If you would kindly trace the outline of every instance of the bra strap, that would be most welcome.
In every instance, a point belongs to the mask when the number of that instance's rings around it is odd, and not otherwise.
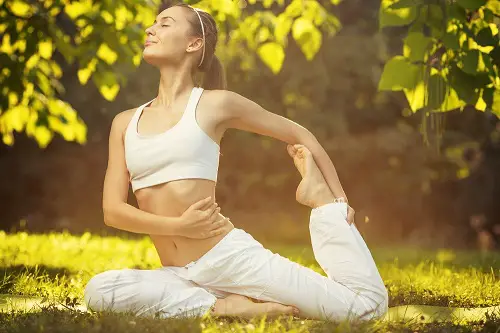
[[[196,109],[204,89],[199,87],[194,87],[189,99],[188,104],[185,111],[193,116],[190,117],[195,117],[196,115]]]
[[[150,101],[145,103],[137,108],[136,112],[135,112],[133,117],[135,129],[137,129],[138,121],[142,113],[146,106],[150,105],[156,98],[155,98],[151,100]]]

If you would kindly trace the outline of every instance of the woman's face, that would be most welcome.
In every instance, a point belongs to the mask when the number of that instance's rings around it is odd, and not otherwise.
[[[143,53],[144,60],[150,64],[155,65],[159,65],[167,63],[176,64],[181,62],[186,57],[188,53],[194,52],[201,48],[202,44],[201,39],[193,36],[190,22],[188,21],[189,9],[178,6],[174,6],[164,10],[157,17],[153,25],[146,29],[147,36]]]

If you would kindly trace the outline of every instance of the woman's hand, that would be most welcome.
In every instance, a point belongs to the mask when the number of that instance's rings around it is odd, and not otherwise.
[[[335,198],[334,202],[337,203],[343,203],[347,204],[347,221],[350,225],[354,223],[355,221],[354,219],[355,215],[355,211],[349,204],[346,198],[344,197],[338,197],[340,198]]]
[[[352,207],[348,206],[347,222],[350,224],[353,224],[354,222],[355,211]]]
[[[220,208],[216,203],[211,203],[212,199],[213,198],[209,197],[193,204],[181,215],[178,233],[180,235],[188,238],[203,239],[213,237],[221,234],[233,225],[228,218],[219,216]]]

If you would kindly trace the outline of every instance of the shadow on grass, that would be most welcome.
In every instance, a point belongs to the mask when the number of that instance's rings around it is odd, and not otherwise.
[[[439,306],[446,307],[450,306],[453,302],[459,306],[466,307],[475,307],[473,303],[471,302],[468,304],[461,299],[454,296],[444,295],[435,295],[435,293],[430,290],[425,290],[421,293],[411,290],[403,290],[396,293],[389,294],[389,307],[400,306],[410,304],[431,304],[435,306]],[[428,302],[432,301],[432,303]]]
[[[46,307],[42,311],[34,312],[20,312],[0,313],[0,332],[18,333],[25,332],[49,332],[53,333],[80,332],[86,332],[90,333],[99,332],[118,332],[122,333],[133,332],[167,332],[171,333],[180,332],[201,332],[200,319],[161,319],[137,317],[132,315],[108,313],[98,314],[94,314],[78,311],[61,310],[53,307]]]

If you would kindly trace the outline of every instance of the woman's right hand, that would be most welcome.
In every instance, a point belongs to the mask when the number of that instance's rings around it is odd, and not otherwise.
[[[180,220],[179,230],[178,234],[188,238],[203,239],[213,237],[222,234],[231,223],[228,218],[219,216],[220,208],[216,203],[212,203],[212,198],[208,197],[197,202],[192,205],[181,215]]]

